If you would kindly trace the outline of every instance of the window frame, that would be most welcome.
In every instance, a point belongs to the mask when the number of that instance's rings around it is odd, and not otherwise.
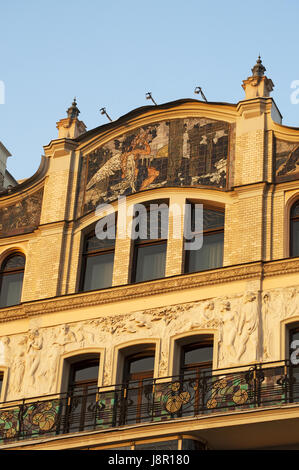
[[[90,289],[84,290],[84,286],[86,278],[86,270],[88,257],[89,258],[95,257],[100,256],[98,257],[108,254],[115,254],[115,242],[110,246],[90,251],[87,250],[88,241],[96,236],[95,229],[95,225],[93,228],[84,234],[83,243],[83,248],[82,255],[80,279],[79,286],[79,293],[85,292],[89,292],[104,289],[111,288],[113,284],[113,280],[114,258],[113,260],[112,277],[111,282],[111,286],[107,287],[99,287],[94,289]],[[115,219],[115,228],[117,223]]]
[[[0,391],[0,409],[2,406],[5,407],[5,403],[7,388],[8,378],[9,368],[6,366],[0,366],[0,374],[2,377],[2,385]]]
[[[18,274],[22,273],[23,275],[21,285],[20,293],[20,297],[18,302],[10,305],[5,305],[3,306],[2,307],[0,303],[0,309],[3,308],[8,308],[17,305],[21,304],[23,290],[24,278],[26,261],[26,257],[23,252],[19,251],[14,251],[6,255],[2,261],[0,267],[0,299],[1,299],[3,280],[4,277],[16,274]],[[5,271],[5,267],[9,261],[11,259],[18,256],[22,257],[24,262],[24,266],[17,268],[11,268]]]
[[[155,347],[149,345],[145,349],[129,354],[124,357],[123,372],[122,387],[124,391],[123,394],[123,399],[130,402],[132,398],[130,394],[134,397],[134,391],[136,391],[136,410],[135,415],[136,423],[142,422],[143,416],[143,404],[144,396],[143,398],[144,391],[149,385],[152,386],[154,378],[156,357],[156,351]],[[130,365],[134,360],[145,359],[150,357],[153,358],[153,368],[132,373],[130,373]],[[127,411],[122,418],[126,423],[127,417]]]
[[[167,248],[168,242],[168,235],[167,238],[163,238],[151,239],[152,238],[144,239],[140,239],[132,240],[131,249],[133,251],[132,255],[132,259],[130,273],[130,283],[133,284],[145,282],[148,282],[152,280],[162,279],[165,277],[166,267]],[[157,246],[161,245],[165,246],[165,260],[164,273],[163,277],[156,278],[145,280],[136,280],[137,273],[138,253],[140,248],[151,246]],[[166,204],[168,208],[168,234],[169,232],[169,199],[158,199],[156,200],[145,201],[138,203],[146,208],[147,216],[147,223],[148,221],[148,215],[150,212],[150,205],[155,204],[159,205]]]
[[[194,209],[196,204],[203,204],[203,212],[206,210],[210,210],[216,212],[222,213],[224,218],[223,227],[219,228],[203,229],[202,235],[204,241],[204,237],[212,235],[219,233],[223,233],[224,238],[225,218],[225,207],[215,206],[210,204],[206,204],[199,201],[189,200],[185,203],[191,205],[191,225],[193,224],[194,214]],[[191,273],[207,271],[211,269],[217,269],[223,267],[223,258],[222,261],[222,265],[218,267],[213,267],[206,269],[191,271],[189,268],[191,250],[184,250],[184,258],[183,262],[184,270],[184,274],[191,274]],[[202,232],[194,232],[194,237],[195,237]],[[224,241],[223,243],[223,252],[224,250]],[[184,238],[184,243],[186,240]],[[224,259],[224,252],[223,257]]]
[[[101,352],[83,352],[85,353],[72,355],[68,357],[63,357],[63,371],[64,385],[66,389],[65,393],[67,397],[67,403],[65,411],[65,421],[63,424],[63,432],[66,433],[79,431],[80,432],[88,430],[89,424],[85,420],[88,411],[87,406],[89,396],[94,396],[94,402],[96,401],[96,397],[99,389],[99,379],[101,371],[101,365],[102,361]],[[96,379],[85,380],[74,382],[76,370],[81,365],[88,364],[90,363],[97,363],[98,367],[98,375]],[[78,412],[78,429],[71,429],[72,422],[71,417],[73,412],[72,409],[73,406],[78,406],[78,398],[82,399],[81,408]],[[79,389],[79,395],[75,392]]]
[[[212,355],[212,359],[209,361],[204,361],[190,364],[186,365],[184,361],[185,355],[186,352],[199,349],[206,347],[212,347],[214,353],[214,340],[213,335],[205,335],[207,336],[202,338],[204,339],[200,339],[181,345],[180,352],[180,374],[184,376],[184,372],[188,372],[196,369],[196,374],[202,370],[207,370],[208,368],[212,370],[213,364],[213,352]]]
[[[290,209],[289,226],[290,235],[289,238],[289,257],[298,257],[299,255],[294,255],[293,253],[294,249],[293,244],[294,240],[293,233],[293,229],[292,231],[294,221],[299,221],[299,215],[294,217],[292,214],[292,213],[296,206],[299,206],[299,201],[298,199],[291,205]]]

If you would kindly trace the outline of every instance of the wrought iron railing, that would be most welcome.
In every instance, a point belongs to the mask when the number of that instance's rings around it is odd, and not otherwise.
[[[251,366],[200,372],[190,372],[183,375],[153,379],[146,379],[141,383],[135,382],[107,387],[89,389],[88,393],[82,394],[77,390],[75,394],[63,394],[26,399],[20,402],[3,403],[0,409],[0,443],[4,444],[17,440],[22,440],[45,436],[52,436],[82,431],[104,429],[147,422],[158,422],[199,415],[208,415],[236,410],[237,411],[268,406],[278,406],[299,401],[299,368],[291,366],[288,360],[274,363],[258,364]]]

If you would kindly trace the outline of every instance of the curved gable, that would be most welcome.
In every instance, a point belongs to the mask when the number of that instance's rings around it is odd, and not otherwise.
[[[154,122],[125,133],[103,144],[83,157],[81,180],[82,208],[82,215],[95,209],[99,204],[112,202],[120,196],[125,196],[145,190],[164,187],[197,187],[206,186],[223,190],[227,188],[228,163],[230,135],[232,125],[225,121],[211,119],[204,117],[189,117]]]

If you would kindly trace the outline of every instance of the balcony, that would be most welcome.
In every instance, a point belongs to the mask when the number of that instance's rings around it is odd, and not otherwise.
[[[163,421],[174,421],[181,418],[205,415],[211,417],[215,414],[278,406],[299,402],[299,368],[290,365],[289,360],[235,368],[214,370],[156,379],[145,379],[142,384],[135,382],[107,387],[95,388],[84,394],[79,391],[71,395],[67,393],[3,403],[0,409],[0,444],[4,445],[12,442],[44,437],[51,437],[85,431],[92,431],[110,429],[127,425],[136,425],[142,423],[155,423]]]

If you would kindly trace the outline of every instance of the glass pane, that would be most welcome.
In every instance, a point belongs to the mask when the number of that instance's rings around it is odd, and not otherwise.
[[[207,362],[212,361],[213,357],[213,346],[206,346],[204,347],[199,347],[185,352],[184,359],[184,365],[192,364],[196,363]]]
[[[223,263],[223,251],[224,233],[222,232],[220,233],[216,233],[204,236],[203,241],[203,245],[201,249],[197,250],[190,250],[188,254],[188,265],[186,271],[191,272],[201,271],[221,267]]]
[[[138,206],[136,206],[136,217],[133,219],[136,220],[136,225],[133,223],[134,231],[138,236],[138,240],[150,240],[163,239],[167,238],[168,234],[168,206],[164,203],[153,203],[149,205],[147,211],[145,205],[143,211],[138,212]]]
[[[219,233],[213,233],[213,234],[204,236],[203,244],[200,250],[190,250],[188,253],[188,265],[186,271],[188,272],[203,271],[207,269],[212,269],[221,267],[223,263],[223,244],[224,236],[223,232]]]
[[[146,280],[158,279],[164,277],[165,273],[166,249],[166,243],[161,244],[144,246],[136,246],[137,254],[135,282],[148,281]]]
[[[296,402],[299,401],[299,365],[292,365],[291,355],[298,349],[297,345],[296,347],[290,348],[289,354],[290,358],[291,372],[292,379],[291,395],[291,399]],[[290,331],[290,345],[291,347],[293,341],[298,341],[299,343],[299,331],[296,330]],[[296,356],[296,360],[298,358],[297,354]]]
[[[99,359],[87,361],[71,365],[69,392],[71,392],[71,399],[69,408],[67,411],[67,418],[68,432],[82,431],[89,428],[94,427],[96,420],[96,414],[97,410],[96,405],[96,399],[99,364]]]
[[[3,275],[1,284],[0,303],[0,308],[6,307],[19,304],[21,298],[23,278],[24,273],[22,272],[13,274]]]
[[[122,448],[120,443],[119,447],[111,447],[96,449],[97,450],[107,450],[109,449],[110,451],[123,450],[131,450],[131,446],[122,446]]]
[[[185,450],[203,450],[205,449],[205,445],[202,443],[198,441],[190,439],[183,439],[182,445],[182,449]]]
[[[25,264],[25,258],[21,255],[16,255],[8,258],[4,263],[3,267],[3,271],[14,269],[17,269],[24,268]]]
[[[164,450],[177,450],[178,448],[178,441],[176,440],[171,440],[173,441],[168,441],[147,443],[140,444],[136,443],[135,448],[137,450],[155,450],[159,451]]]
[[[95,236],[91,237],[89,237],[86,242],[86,252],[92,252],[102,250],[102,249],[113,248],[115,244],[115,239],[107,239],[101,240],[99,239]]]
[[[130,374],[139,372],[148,371],[152,371],[154,368],[154,356],[150,356],[152,357],[146,357],[137,359],[130,362],[130,366],[129,371]]]
[[[299,220],[294,220],[296,221],[292,221],[291,228],[291,238],[292,242],[291,251],[291,256],[299,256]]]
[[[299,215],[299,203],[297,203],[292,207],[291,212],[291,217],[298,217]]]
[[[106,288],[111,287],[112,283],[113,267],[114,257],[114,253],[109,253],[96,256],[89,256],[86,260],[86,264],[84,282],[83,290],[86,291],[97,289]]]
[[[98,378],[98,372],[99,366],[100,365],[97,364],[93,365],[81,366],[83,367],[75,371],[74,381],[76,382],[80,381],[97,380]]]
[[[203,214],[203,230],[220,228],[224,227],[224,213],[222,212],[208,209],[204,209]]]

